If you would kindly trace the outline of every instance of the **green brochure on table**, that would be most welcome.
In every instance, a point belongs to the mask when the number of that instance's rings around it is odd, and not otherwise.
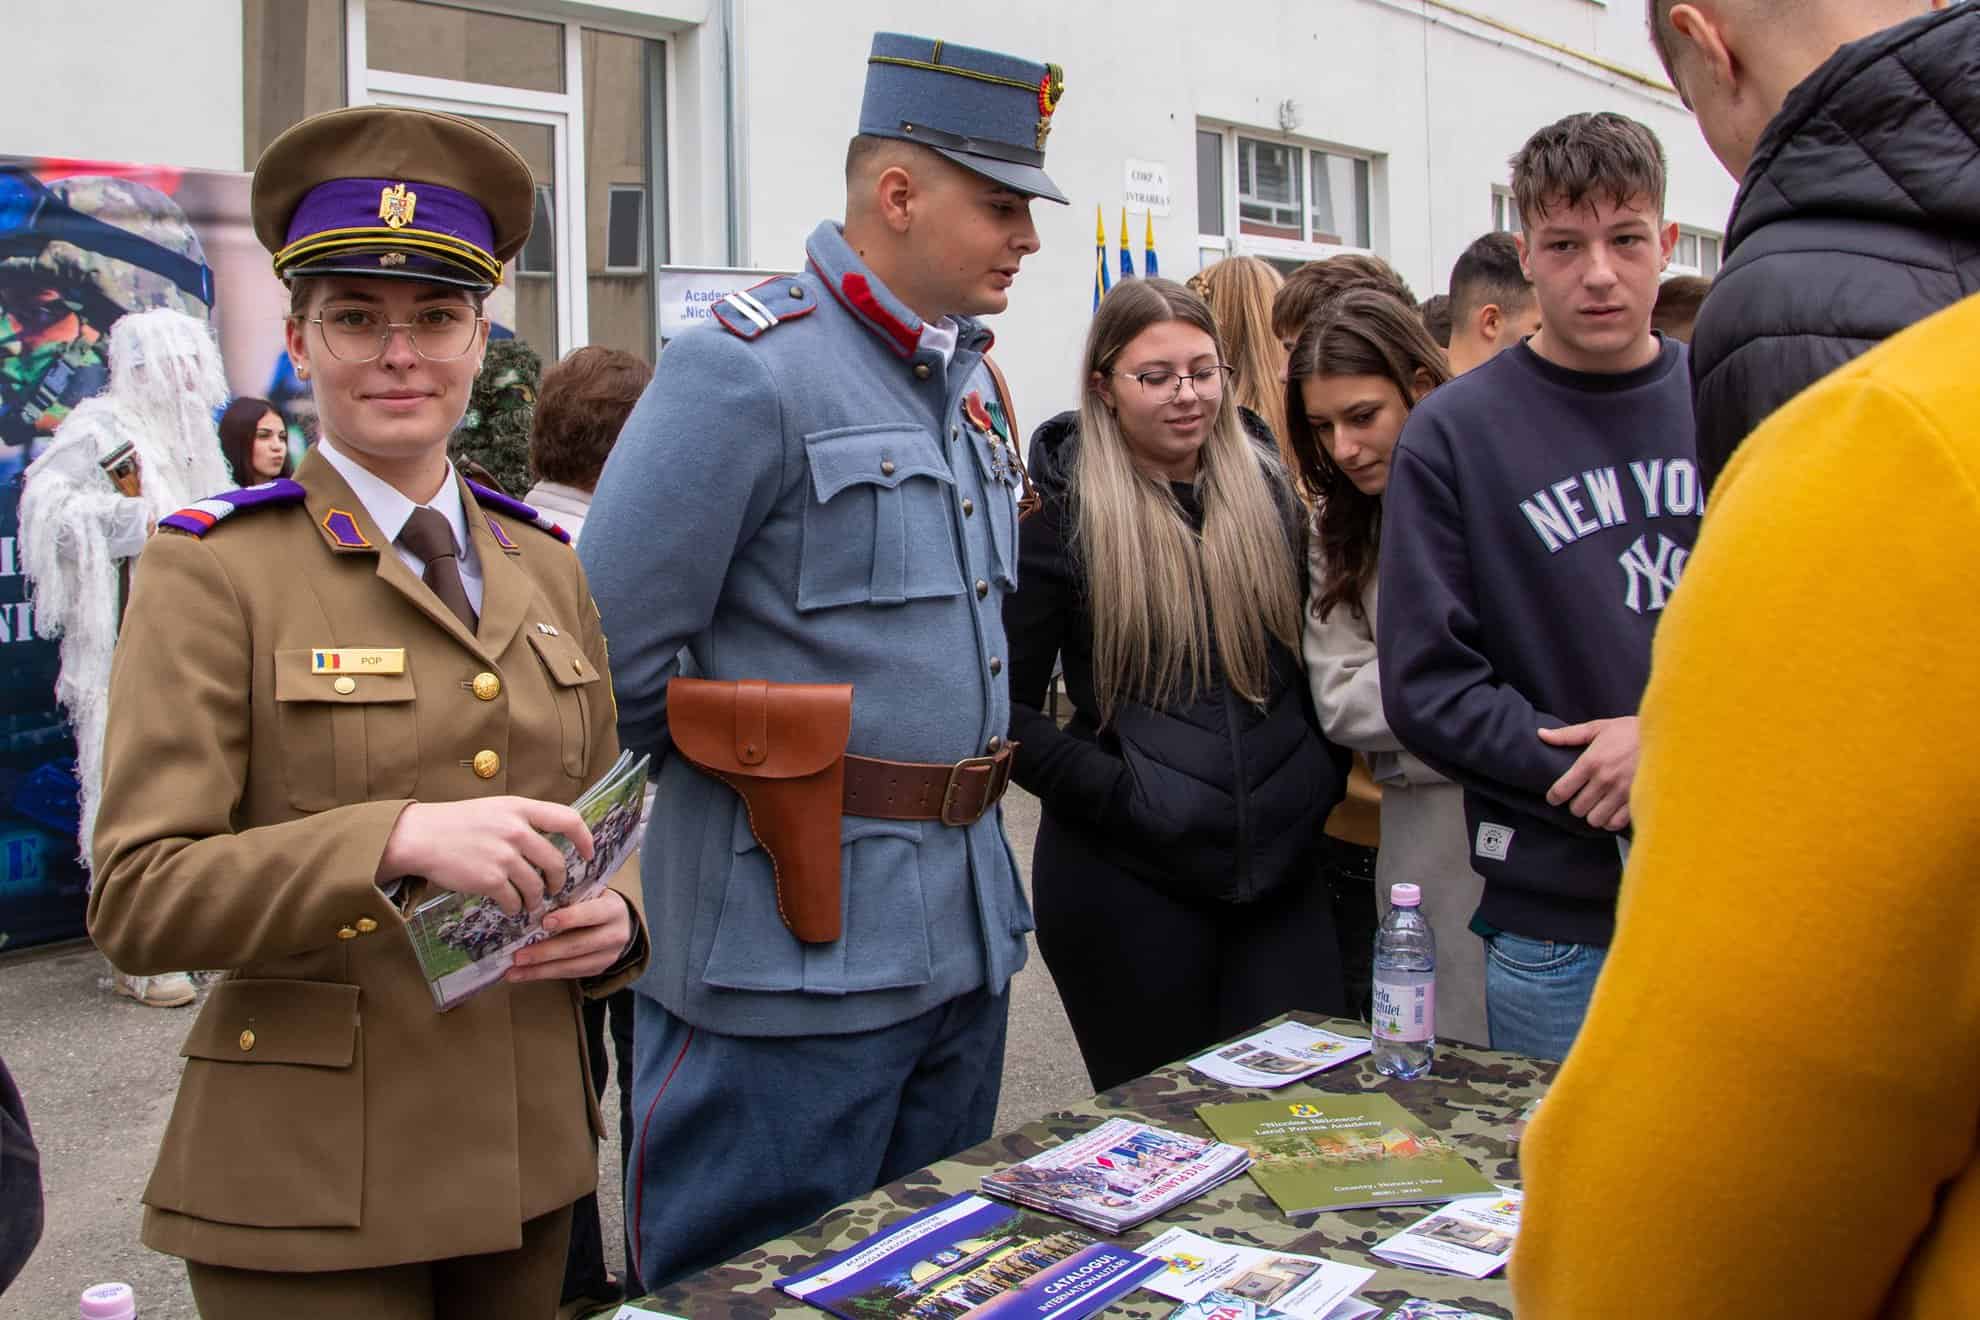
[[[1198,1114],[1219,1140],[1249,1149],[1254,1160],[1249,1176],[1289,1215],[1351,1208],[1439,1202],[1492,1193],[1495,1185],[1428,1127],[1386,1094],[1343,1095],[1314,1092],[1282,1094],[1271,1100],[1198,1106]]]

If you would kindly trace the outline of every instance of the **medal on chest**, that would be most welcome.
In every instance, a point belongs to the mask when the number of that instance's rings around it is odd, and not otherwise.
[[[1015,438],[1011,434],[999,400],[985,401],[980,391],[972,390],[963,399],[964,415],[972,427],[983,435],[991,452],[991,472],[993,479],[1011,489],[1017,489],[1022,482]]]

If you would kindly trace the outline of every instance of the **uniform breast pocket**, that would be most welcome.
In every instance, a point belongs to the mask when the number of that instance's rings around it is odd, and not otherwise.
[[[587,658],[576,639],[563,632],[551,634],[531,625],[527,637],[548,674],[561,728],[562,764],[567,775],[583,780],[590,763],[591,702],[596,701],[601,674]]]
[[[303,649],[274,652],[274,687],[290,805],[301,811],[321,811],[340,805],[413,796],[417,785],[420,763],[414,680],[409,656],[401,673],[315,672],[312,660],[319,652]]]
[[[181,1052],[188,1059],[154,1174],[143,1198],[146,1204],[216,1222],[270,1228],[357,1228],[361,1220],[364,1166],[364,1070],[359,1035],[359,987],[339,983],[235,978],[215,984]]]
[[[965,588],[953,530],[954,478],[931,434],[918,426],[872,425],[824,431],[805,436],[812,497],[804,511],[797,608],[804,612],[851,604],[893,605],[916,599],[961,595]]]

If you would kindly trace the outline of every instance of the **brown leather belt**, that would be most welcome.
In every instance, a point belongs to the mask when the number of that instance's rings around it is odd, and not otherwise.
[[[846,815],[897,820],[935,820],[952,827],[971,826],[996,805],[1008,788],[1016,742],[1006,742],[992,755],[969,758],[953,764],[907,763],[868,758],[848,753],[844,758],[844,811]]]

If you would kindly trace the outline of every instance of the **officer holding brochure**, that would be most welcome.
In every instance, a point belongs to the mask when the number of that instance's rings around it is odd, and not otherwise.
[[[528,165],[494,133],[463,119],[405,108],[361,107],[315,116],[281,135],[262,158],[252,185],[255,229],[291,289],[288,354],[315,391],[324,433],[293,477],[207,499],[166,519],[139,561],[112,682],[90,933],[117,965],[142,973],[225,967],[183,1049],[189,1062],[145,1201],[144,1243],[183,1258],[203,1317],[398,1320],[550,1316],[557,1305],[572,1203],[595,1187],[600,1120],[582,1064],[578,1000],[628,983],[647,959],[639,891],[629,872],[596,898],[549,914],[549,937],[522,951],[500,985],[439,1013],[405,931],[406,914],[443,890],[488,897],[515,913],[563,887],[563,858],[541,832],[564,833],[590,858],[593,841],[569,806],[619,755],[603,634],[568,536],[527,506],[461,480],[445,457],[488,340],[482,301],[527,237],[534,195]]]

